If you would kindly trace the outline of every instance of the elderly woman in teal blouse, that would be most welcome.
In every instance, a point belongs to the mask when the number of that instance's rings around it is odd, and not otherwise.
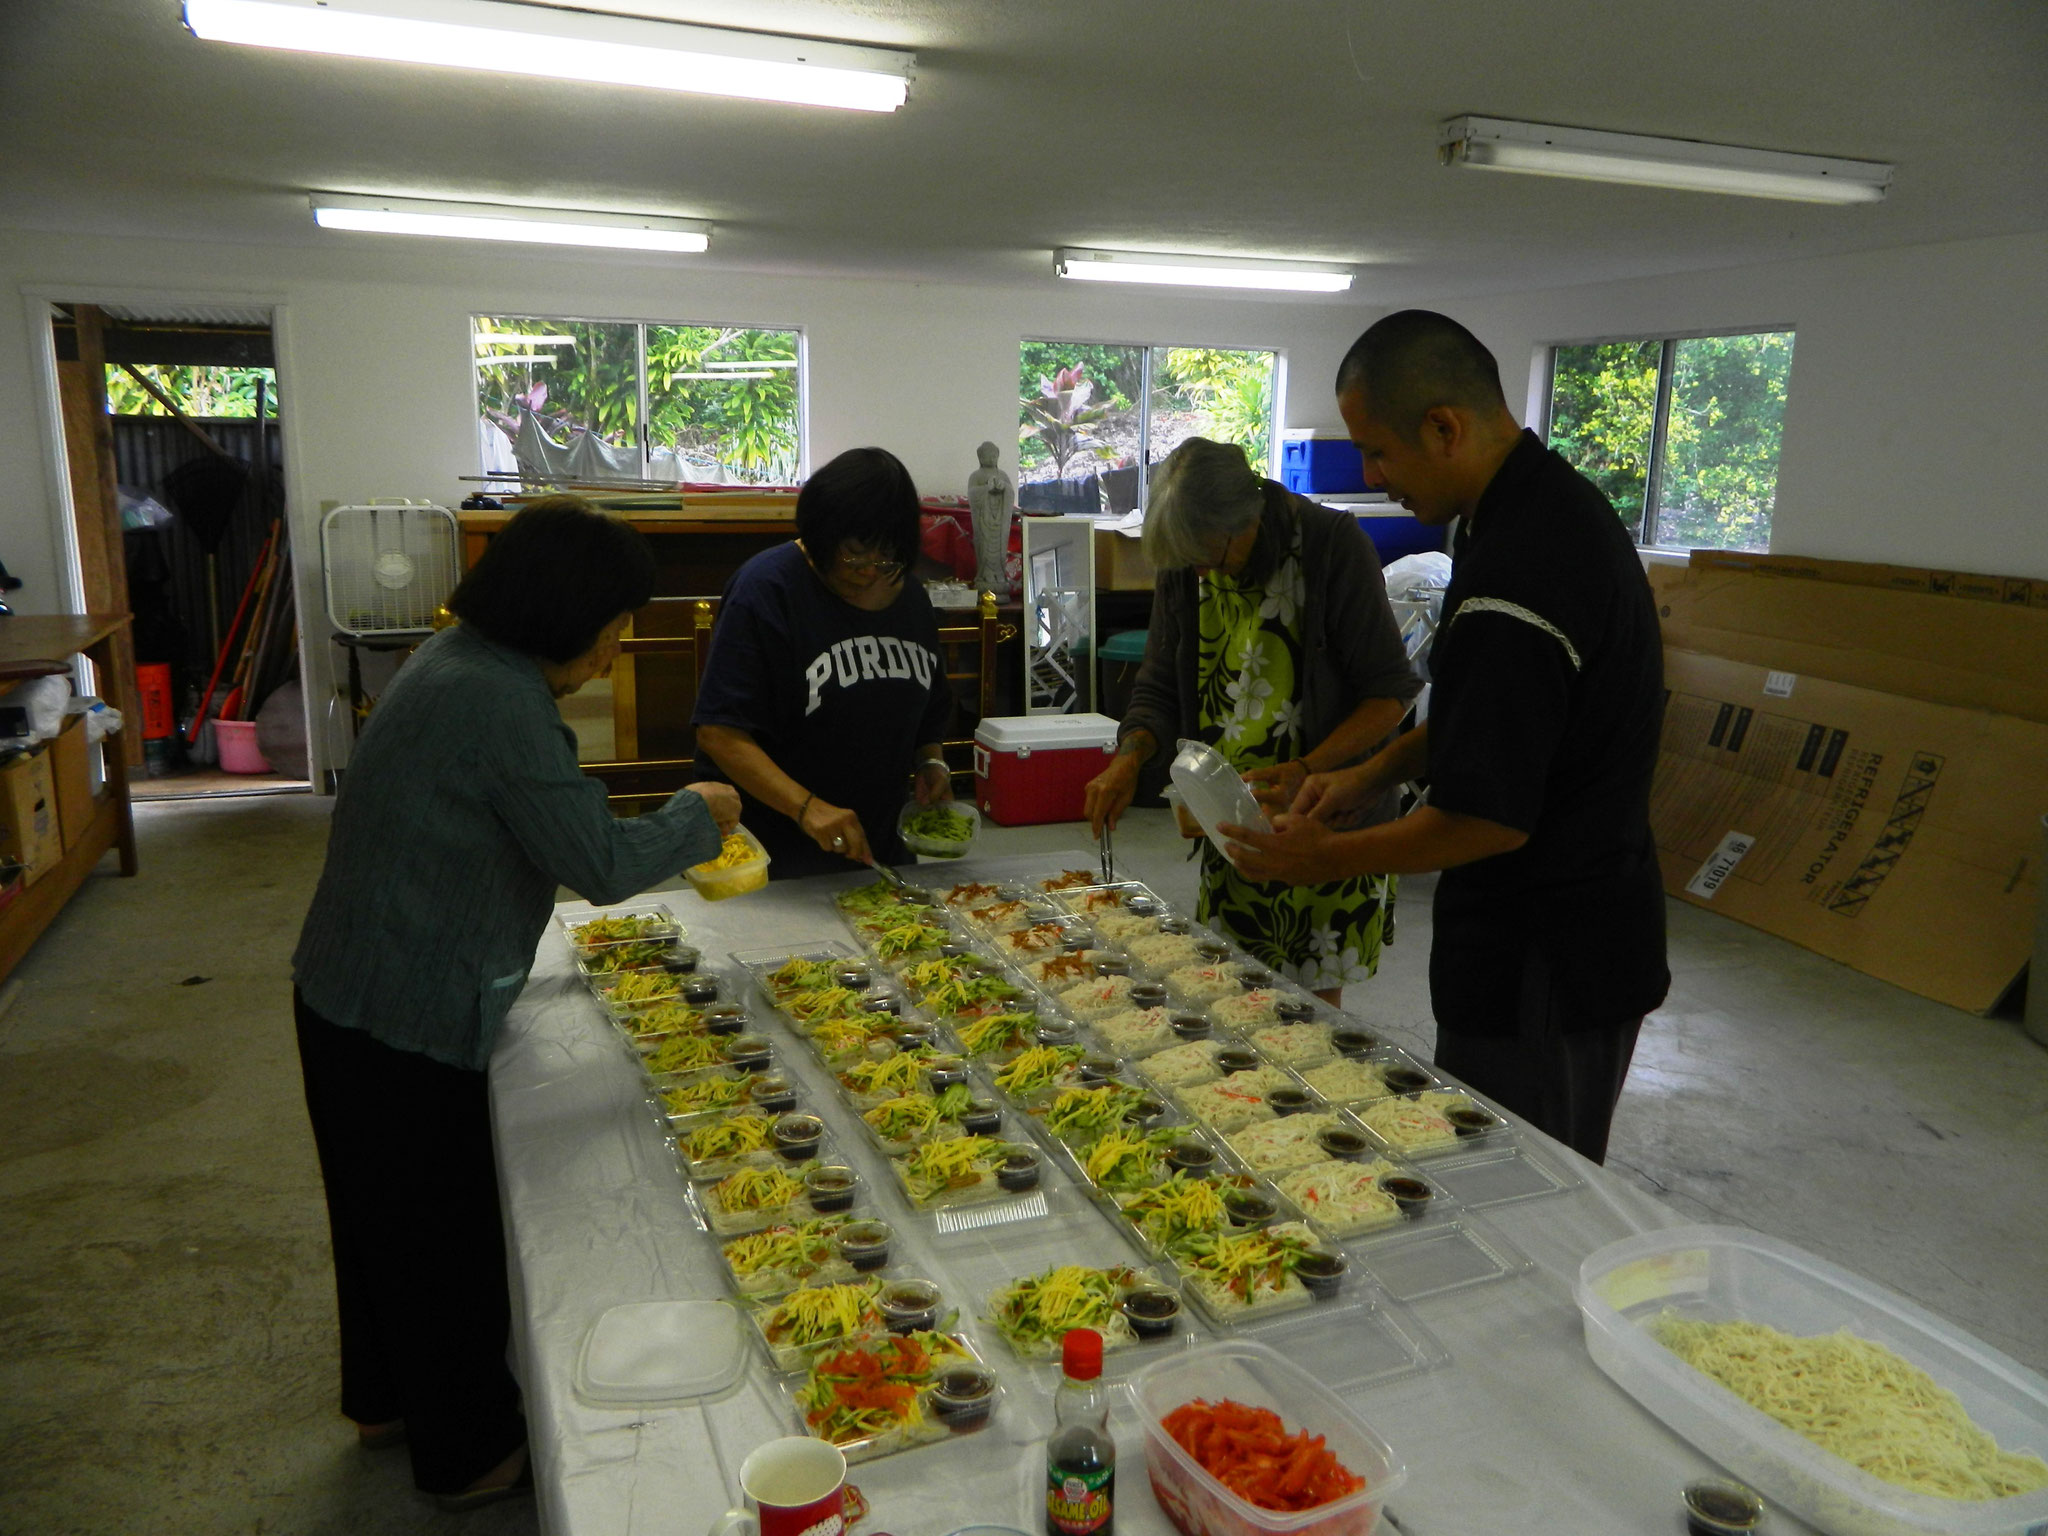
[[[518,1389],[505,1363],[511,1313],[484,1073],[501,1025],[522,987],[560,885],[596,903],[617,902],[716,854],[740,811],[726,784],[693,784],[647,815],[614,819],[602,785],[583,774],[555,701],[609,668],[630,613],[650,598],[656,566],[642,536],[572,497],[547,497],[511,519],[449,600],[460,623],[423,643],[384,693],[352,756],[332,824],[327,860],[294,957],[295,1010],[306,1097],[328,1198],[340,1317],[341,1405],[367,1447],[408,1444],[416,1487],[460,1510],[531,1487]]]

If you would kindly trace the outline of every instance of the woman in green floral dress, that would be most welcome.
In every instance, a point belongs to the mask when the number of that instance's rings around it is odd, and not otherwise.
[[[1143,547],[1157,574],[1147,648],[1120,731],[1118,756],[1088,788],[1087,812],[1097,834],[1130,804],[1142,764],[1185,737],[1204,741],[1223,754],[1272,806],[1285,807],[1307,775],[1363,759],[1394,730],[1420,687],[1406,656],[1372,547],[1350,514],[1318,506],[1253,473],[1241,447],[1188,439],[1159,467],[1149,500]],[[1369,980],[1392,930],[1395,879],[1365,877],[1306,887],[1248,882],[1204,838],[1198,915],[1275,970],[1335,1004],[1346,985]],[[1399,809],[1392,798],[1363,812],[1356,825],[1388,819]]]

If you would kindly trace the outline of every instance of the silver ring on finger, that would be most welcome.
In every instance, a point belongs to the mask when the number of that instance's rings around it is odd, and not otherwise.
[[[845,846],[845,838],[842,836],[835,836],[833,840],[833,846],[835,850],[843,850]]]

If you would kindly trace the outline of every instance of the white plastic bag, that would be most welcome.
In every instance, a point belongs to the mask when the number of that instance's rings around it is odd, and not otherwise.
[[[26,710],[32,742],[47,740],[57,735],[62,726],[67,702],[71,695],[71,683],[64,674],[33,678],[19,685],[8,698],[9,703]]]

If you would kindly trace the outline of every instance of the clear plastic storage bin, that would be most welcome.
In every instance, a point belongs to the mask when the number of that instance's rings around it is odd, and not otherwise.
[[[689,867],[684,873],[687,880],[700,897],[708,901],[717,901],[759,890],[768,883],[769,855],[754,835],[743,826],[736,826],[728,841],[742,839],[751,856],[732,864],[720,866],[717,860]]]
[[[1786,1427],[1689,1366],[1653,1339],[1647,1328],[1667,1308],[1696,1321],[1749,1321],[1803,1337],[1844,1330],[1899,1354],[1956,1395],[1971,1418],[2005,1450],[2048,1454],[2048,1381],[1980,1343],[1959,1328],[1871,1282],[1777,1239],[1732,1226],[1685,1226],[1622,1240],[1592,1253],[1582,1264],[1577,1292],[1588,1350],[1596,1364],[1638,1402],[1704,1453],[1782,1508],[1834,1536],[2019,1536],[2048,1523],[2048,1489],[1992,1501],[1962,1501],[1917,1493],[1876,1478]]]
[[[1405,1468],[1387,1441],[1330,1390],[1270,1347],[1246,1341],[1230,1341],[1200,1347],[1154,1362],[1132,1379],[1129,1390],[1145,1427],[1145,1458],[1154,1497],[1183,1536],[1367,1536],[1378,1527],[1384,1501],[1405,1482]],[[1162,1421],[1175,1409],[1199,1397],[1213,1402],[1222,1399],[1275,1411],[1288,1431],[1321,1435],[1343,1466],[1366,1481],[1364,1488],[1346,1498],[1299,1513],[1261,1509],[1239,1497],[1201,1467],[1166,1431]]]

